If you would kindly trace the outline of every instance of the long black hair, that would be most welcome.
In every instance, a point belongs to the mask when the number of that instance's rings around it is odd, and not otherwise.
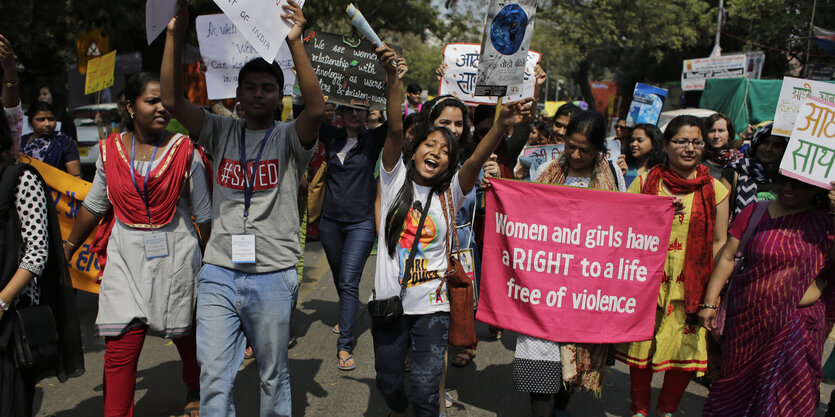
[[[433,127],[435,122],[446,108],[451,107],[457,108],[461,111],[463,122],[463,130],[461,136],[458,140],[459,157],[462,161],[471,155],[475,148],[475,144],[471,141],[470,123],[468,115],[469,110],[463,102],[451,95],[439,96],[422,105],[418,121],[414,128],[414,137],[419,138],[425,138]],[[412,155],[407,153],[406,158]]]
[[[416,171],[414,159],[410,157],[405,161],[406,167],[406,173],[404,182],[389,209],[385,219],[385,238],[389,256],[393,257],[406,220],[414,200],[414,188],[413,181]],[[408,155],[413,155],[424,141],[433,133],[440,132],[447,140],[449,162],[447,170],[431,185],[434,194],[443,193],[449,186],[457,170],[458,165],[459,145],[453,133],[445,127],[436,127],[432,126],[423,136],[415,136],[415,139],[408,144]],[[415,238],[420,239],[420,230]],[[428,210],[429,206],[422,209]]]
[[[31,104],[27,110],[26,115],[27,116],[29,125],[32,126],[32,123],[36,114],[42,111],[46,111],[51,112],[56,119],[58,118],[56,109],[53,105],[46,102],[39,102],[39,101]]]
[[[52,102],[53,112],[57,120],[62,120],[66,111],[66,107],[65,90],[56,88],[56,86],[49,84],[41,84],[35,92],[35,98],[31,102],[33,103],[39,101],[38,96],[41,89],[46,88],[48,89],[53,100]]]
[[[140,72],[132,74],[127,77],[124,92],[125,96],[126,108],[131,107],[136,107],[136,101],[139,96],[141,96],[149,82],[160,82],[160,78],[158,74],[149,72]],[[125,124],[127,130],[132,132],[134,130],[133,117],[129,117]]]
[[[650,139],[652,147],[647,160],[647,169],[651,168],[664,162],[667,156],[664,147],[664,143],[663,134],[659,128],[655,125],[647,123],[636,124],[632,129],[633,133],[632,138],[625,148],[628,150],[625,153],[626,162],[630,167],[636,165],[638,161],[628,152],[631,142],[634,138],[634,133],[637,130],[643,130]]]

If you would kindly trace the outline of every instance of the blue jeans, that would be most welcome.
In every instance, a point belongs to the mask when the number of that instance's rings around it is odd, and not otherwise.
[[[333,221],[323,217],[319,223],[320,240],[324,249],[333,276],[334,282],[339,298],[339,306],[338,321],[340,333],[337,343],[337,351],[343,351],[352,352],[355,340],[353,331],[359,305],[359,286],[365,264],[373,245],[376,233],[373,219],[354,223],[349,223]]]
[[[257,274],[237,271],[206,263],[198,277],[197,328],[197,357],[201,367],[200,381],[201,391],[201,414],[205,417],[234,417],[235,411],[232,390],[239,368],[243,362],[246,340],[251,345],[257,358],[261,383],[261,416],[291,416],[291,394],[288,361],[288,350],[290,315],[294,304],[298,285],[298,275],[294,267],[274,272]]]
[[[433,314],[417,315],[403,315],[400,319],[389,322],[373,319],[371,329],[374,345],[376,377],[376,384],[389,408],[397,413],[405,413],[411,401],[414,417],[438,417],[440,402],[439,387],[443,370],[449,330],[449,313],[442,312]],[[411,352],[411,363],[409,395],[405,392],[404,381],[404,362],[407,350]]]

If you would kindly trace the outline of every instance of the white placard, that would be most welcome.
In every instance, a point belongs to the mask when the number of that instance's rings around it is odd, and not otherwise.
[[[242,66],[250,60],[260,56],[253,46],[240,33],[238,29],[225,14],[199,15],[196,20],[196,28],[201,55],[206,66],[206,80],[209,100],[215,100],[235,97],[238,84],[238,74]],[[284,42],[278,53],[276,60],[282,68],[284,75],[283,94],[287,95],[291,94],[295,80],[295,76],[290,69],[293,64],[288,45]]]
[[[177,0],[147,0],[146,5],[146,34],[148,46],[152,43],[167,26],[172,17],[176,15],[179,6]]]
[[[747,67],[748,59],[746,54],[736,54],[717,57],[684,60],[681,78],[682,91],[698,91],[703,90],[707,79],[745,77],[747,73]]]
[[[815,97],[831,103],[835,103],[835,84],[791,77],[784,77],[781,88],[774,119],[774,123],[772,131],[773,135],[787,136],[791,136],[793,132],[795,122],[798,118],[798,114],[806,98],[811,97]]]
[[[281,7],[287,4],[287,0],[213,0],[238,28],[240,32],[257,52],[263,58],[268,62],[274,61],[282,44],[286,43],[285,39],[292,26],[292,22],[280,17],[287,12]],[[299,7],[303,7],[305,0],[298,0]]]
[[[447,67],[439,86],[439,95],[452,95],[469,104],[497,104],[498,96],[473,96],[481,45],[468,43],[456,43],[446,45],[444,52],[444,62]],[[528,97],[533,97],[536,81],[534,75],[535,67],[541,58],[541,53],[534,51],[528,51],[523,84],[521,91],[514,95],[507,97],[506,101],[514,101]]]
[[[482,47],[476,79],[476,84],[474,95],[514,96],[521,90],[524,78],[524,71],[533,31],[536,12],[536,0],[491,0],[487,13],[482,40]]]
[[[835,103],[815,97],[808,97],[800,107],[794,127],[780,165],[780,173],[823,188],[830,189],[830,182],[835,180],[835,171],[832,166],[835,161]]]

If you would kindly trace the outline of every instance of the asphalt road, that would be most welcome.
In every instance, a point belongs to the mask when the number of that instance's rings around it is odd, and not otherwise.
[[[310,241],[306,253],[304,278],[300,290],[298,309],[294,314],[294,328],[299,342],[289,351],[294,416],[388,416],[388,409],[376,389],[369,315],[362,304],[356,330],[358,344],[354,353],[358,368],[348,372],[337,370],[336,339],[330,328],[336,323],[337,297],[321,244]],[[480,416],[530,416],[527,394],[516,392],[513,386],[511,365],[516,341],[515,333],[506,332],[500,341],[481,341],[474,362],[463,368],[450,367],[447,382],[455,402],[448,412],[449,417]],[[103,340],[92,335],[92,326],[95,319],[97,296],[81,292],[78,296],[85,350],[86,374],[62,384],[54,379],[45,379],[39,384],[34,406],[38,416],[82,417],[103,415],[102,392]],[[168,340],[148,336],[140,359],[136,390],[135,416],[177,416],[184,406],[186,389],[180,378],[181,367],[175,346]],[[607,369],[601,399],[585,393],[573,395],[569,408],[572,417],[629,416],[629,376],[627,367],[620,363]],[[245,362],[236,382],[235,393],[238,416],[258,416],[259,383],[256,359]],[[675,416],[699,416],[707,393],[701,385],[691,382]],[[374,259],[373,255],[366,264],[359,298],[366,301],[373,285]],[[821,405],[816,416],[823,416],[832,386],[823,383]],[[489,334],[486,326],[477,323],[478,337],[487,339]],[[656,400],[660,389],[661,375],[655,375],[653,393]],[[831,340],[827,345],[825,356],[833,349]]]

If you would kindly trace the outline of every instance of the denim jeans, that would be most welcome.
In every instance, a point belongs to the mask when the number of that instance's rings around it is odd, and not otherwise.
[[[338,321],[340,333],[337,343],[337,350],[352,352],[355,340],[353,332],[359,305],[359,286],[365,264],[373,245],[376,233],[373,219],[354,223],[349,223],[333,221],[323,217],[319,223],[320,240],[324,249],[333,276],[334,282],[339,298],[339,306]]]
[[[403,315],[400,319],[389,322],[373,319],[371,328],[374,345],[376,377],[376,384],[389,408],[397,413],[405,413],[411,401],[414,417],[438,417],[440,402],[439,386],[443,370],[449,330],[449,313],[442,312],[433,314],[417,315]],[[404,362],[407,351],[410,351],[411,363],[409,395],[407,395],[404,385]]]
[[[201,368],[200,380],[201,392],[201,414],[205,417],[234,417],[235,411],[232,390],[239,368],[243,362],[246,340],[250,344],[257,358],[261,383],[261,416],[291,416],[291,394],[288,361],[288,349],[290,316],[295,300],[298,284],[297,270],[293,267],[274,272],[257,274],[237,271],[206,263],[198,277],[197,330],[197,355]]]

